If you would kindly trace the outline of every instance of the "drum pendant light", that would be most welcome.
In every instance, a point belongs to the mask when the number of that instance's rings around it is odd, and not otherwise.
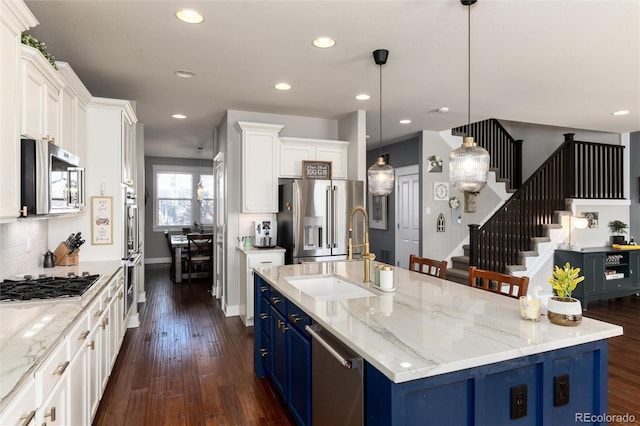
[[[196,198],[199,203],[202,203],[204,195],[204,189],[202,180],[200,180],[196,188]],[[198,148],[199,160],[199,168],[198,173],[201,174],[201,163],[203,146],[201,144]]]
[[[386,196],[392,193],[394,186],[395,176],[395,172],[392,166],[385,163],[384,159],[381,154],[382,138],[382,65],[386,64],[389,52],[387,49],[379,49],[372,52],[375,63],[379,66],[380,76],[380,107],[379,111],[380,117],[379,125],[380,131],[380,152],[377,161],[368,170],[368,188],[370,193],[375,196]]]
[[[481,191],[486,184],[490,158],[487,150],[477,145],[470,134],[470,114],[471,102],[470,98],[471,88],[471,58],[470,51],[471,47],[470,22],[470,14],[471,6],[478,0],[460,0],[468,9],[468,116],[467,135],[464,137],[462,146],[455,149],[450,153],[449,162],[450,181],[453,187],[461,192],[470,193],[476,193]]]

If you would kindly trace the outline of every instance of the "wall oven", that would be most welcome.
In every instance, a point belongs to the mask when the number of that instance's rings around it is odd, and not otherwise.
[[[139,251],[139,244],[138,211],[135,194],[132,188],[125,186],[123,195],[124,201],[124,244],[123,251],[124,255],[125,283],[126,293],[124,303],[125,303],[124,316],[126,318],[133,303],[135,298],[135,290],[137,283],[137,279],[140,275],[137,270],[140,265],[141,255]]]
[[[39,140],[21,139],[21,199],[23,208],[22,215],[66,213],[78,212],[85,204],[84,169],[79,167],[79,157],[48,141]]]

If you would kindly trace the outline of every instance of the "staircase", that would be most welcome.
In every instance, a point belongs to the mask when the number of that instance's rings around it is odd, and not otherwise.
[[[568,198],[619,199],[623,198],[622,177],[623,146],[574,141],[573,134],[565,134],[565,141],[525,183],[519,185],[521,169],[510,167],[510,173],[500,175],[500,169],[496,170],[496,176],[507,183],[514,182],[518,188],[514,193],[512,188],[506,192],[512,193],[483,225],[470,225],[469,244],[463,245],[463,256],[451,256],[451,266],[447,271],[447,279],[464,284],[468,282],[468,267],[472,265],[485,269],[522,276],[527,269],[528,260],[538,255],[542,249],[549,254],[555,246],[552,242],[562,237],[562,218],[571,214],[566,210],[566,202]],[[494,119],[470,125],[469,132],[476,139],[478,144],[489,150],[493,169],[495,164],[521,164],[521,149],[511,150],[510,146],[519,145],[521,141],[514,141]],[[453,134],[467,133],[467,126],[451,130]],[[502,143],[486,143],[497,134]]]

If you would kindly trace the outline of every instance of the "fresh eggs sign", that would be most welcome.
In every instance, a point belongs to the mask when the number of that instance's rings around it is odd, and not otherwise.
[[[331,179],[331,162],[323,161],[302,161],[302,179]]]

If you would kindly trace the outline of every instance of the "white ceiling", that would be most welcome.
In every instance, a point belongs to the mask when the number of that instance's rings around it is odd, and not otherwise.
[[[311,0],[289,1],[248,0],[220,1],[25,1],[41,24],[29,32],[48,46],[51,55],[70,64],[94,96],[136,100],[138,120],[145,124],[145,155],[197,158],[197,148],[201,143],[212,156],[212,132],[228,109],[329,118],[336,118],[359,109],[366,111],[370,147],[379,144],[379,72],[370,52],[380,48],[390,49],[389,61],[383,68],[383,140],[387,143],[419,130],[445,130],[467,122],[467,9],[457,0],[396,1],[372,0],[333,1]],[[480,0],[471,8],[471,121],[493,117],[507,120],[618,133],[640,130],[640,0]],[[188,25],[175,18],[175,11],[184,6],[196,8],[206,16],[203,24]],[[338,44],[330,49],[317,49],[311,43],[316,36],[334,37]],[[183,80],[173,74],[178,68],[194,71],[197,77]],[[294,87],[286,93],[274,89],[275,82],[287,81]],[[372,96],[369,101],[356,101],[353,96],[364,91]],[[631,114],[615,118],[610,112],[629,109]],[[187,114],[187,120],[172,119],[172,113]],[[448,115],[435,112],[439,107],[449,107]],[[401,118],[412,119],[411,125],[399,125]]]

